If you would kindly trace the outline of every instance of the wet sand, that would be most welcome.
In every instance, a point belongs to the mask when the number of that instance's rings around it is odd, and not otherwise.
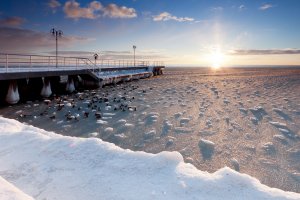
[[[123,148],[154,153],[165,151],[179,151],[187,162],[191,163],[201,170],[213,172],[225,166],[258,178],[263,184],[289,191],[300,192],[300,69],[283,69],[275,68],[253,69],[224,69],[216,72],[209,69],[176,68],[165,70],[165,75],[121,84],[75,94],[62,96],[43,101],[32,102],[1,108],[0,113],[4,117],[16,119],[25,123],[64,135],[80,137],[98,137],[106,141],[114,143]]]

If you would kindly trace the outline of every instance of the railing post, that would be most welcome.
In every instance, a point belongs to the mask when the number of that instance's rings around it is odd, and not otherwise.
[[[95,64],[91,65],[93,66],[93,72],[95,72],[96,61],[95,60]],[[87,62],[87,61],[86,60],[86,62]]]
[[[6,72],[8,72],[8,55],[6,53]]]
[[[32,67],[32,59],[30,55],[30,67]]]
[[[50,67],[50,56],[48,56],[48,71]]]
[[[65,67],[65,56],[64,58],[64,62],[63,66]]]

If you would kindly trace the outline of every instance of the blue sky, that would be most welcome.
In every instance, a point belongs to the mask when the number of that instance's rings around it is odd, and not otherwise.
[[[49,32],[52,27],[62,30],[64,34],[60,41],[60,53],[67,55],[83,55],[90,56],[94,51],[106,58],[131,58],[132,45],[137,45],[137,58],[165,60],[169,65],[184,65],[207,66],[215,63],[226,66],[235,65],[300,65],[300,1],[296,0],[265,1],[257,0],[214,0],[120,0],[112,1],[104,0],[100,1],[84,0],[11,0],[0,2],[0,52],[34,53],[51,54],[55,48],[55,43]]]

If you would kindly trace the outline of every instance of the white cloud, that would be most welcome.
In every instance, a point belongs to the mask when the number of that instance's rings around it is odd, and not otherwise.
[[[96,1],[91,2],[87,7],[81,7],[79,3],[74,0],[70,0],[65,3],[64,7],[64,11],[66,15],[68,18],[77,19],[82,18],[91,19],[95,19],[101,16],[101,15],[106,16],[112,18],[133,18],[137,16],[136,12],[134,8],[128,8],[124,6],[119,6],[115,4],[110,4],[105,7],[100,2]]]
[[[258,8],[261,10],[266,10],[271,8],[274,7],[272,4],[264,4],[260,7]]]
[[[102,9],[104,13],[104,16],[107,16],[113,18],[133,18],[137,16],[136,12],[134,8],[128,8],[124,6],[120,7],[115,4],[109,4],[108,6]]]
[[[64,6],[64,11],[67,17],[68,18],[77,19],[81,18],[94,19],[100,16],[96,12],[100,10],[101,10],[102,6],[100,2],[96,1],[91,2],[88,6],[89,7],[80,7],[80,4],[74,0],[70,0],[72,1],[67,1]]]
[[[153,17],[153,21],[167,21],[172,20],[180,22],[191,22],[195,20],[194,18],[186,17],[178,17],[174,16],[167,12],[164,12],[158,15],[154,16]]]

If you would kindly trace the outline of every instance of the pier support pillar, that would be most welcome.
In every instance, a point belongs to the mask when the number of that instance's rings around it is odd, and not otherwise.
[[[25,102],[29,99],[29,95],[30,91],[29,90],[28,83],[27,79],[18,79],[17,81],[19,94],[20,96],[20,102]]]
[[[43,87],[40,93],[41,96],[46,98],[49,97],[52,93],[50,81],[46,76],[43,81]]]
[[[29,91],[28,100],[36,100],[40,99],[40,93],[43,87],[43,79],[39,77],[37,78],[29,78],[28,83],[28,89]]]
[[[51,89],[53,94],[63,94],[65,91],[63,86],[62,88],[62,84],[60,82],[61,79],[60,76],[50,76],[52,77],[47,77],[49,80],[51,85]]]
[[[8,91],[5,99],[8,104],[14,104],[18,103],[19,99],[20,101],[20,97],[19,95],[17,81],[15,80],[12,81],[11,80],[8,88]]]
[[[82,85],[84,86],[82,87],[89,88],[98,88],[101,84],[100,85],[99,81],[95,80],[88,75],[82,74],[78,75],[80,76]],[[101,82],[103,83],[106,81]]]
[[[10,81],[6,80],[1,80],[0,83],[0,106],[5,105],[7,104],[5,100],[7,94],[8,88]]]
[[[66,91],[70,93],[74,92],[75,91],[75,87],[73,77],[72,76],[68,76],[68,80],[66,86]]]

